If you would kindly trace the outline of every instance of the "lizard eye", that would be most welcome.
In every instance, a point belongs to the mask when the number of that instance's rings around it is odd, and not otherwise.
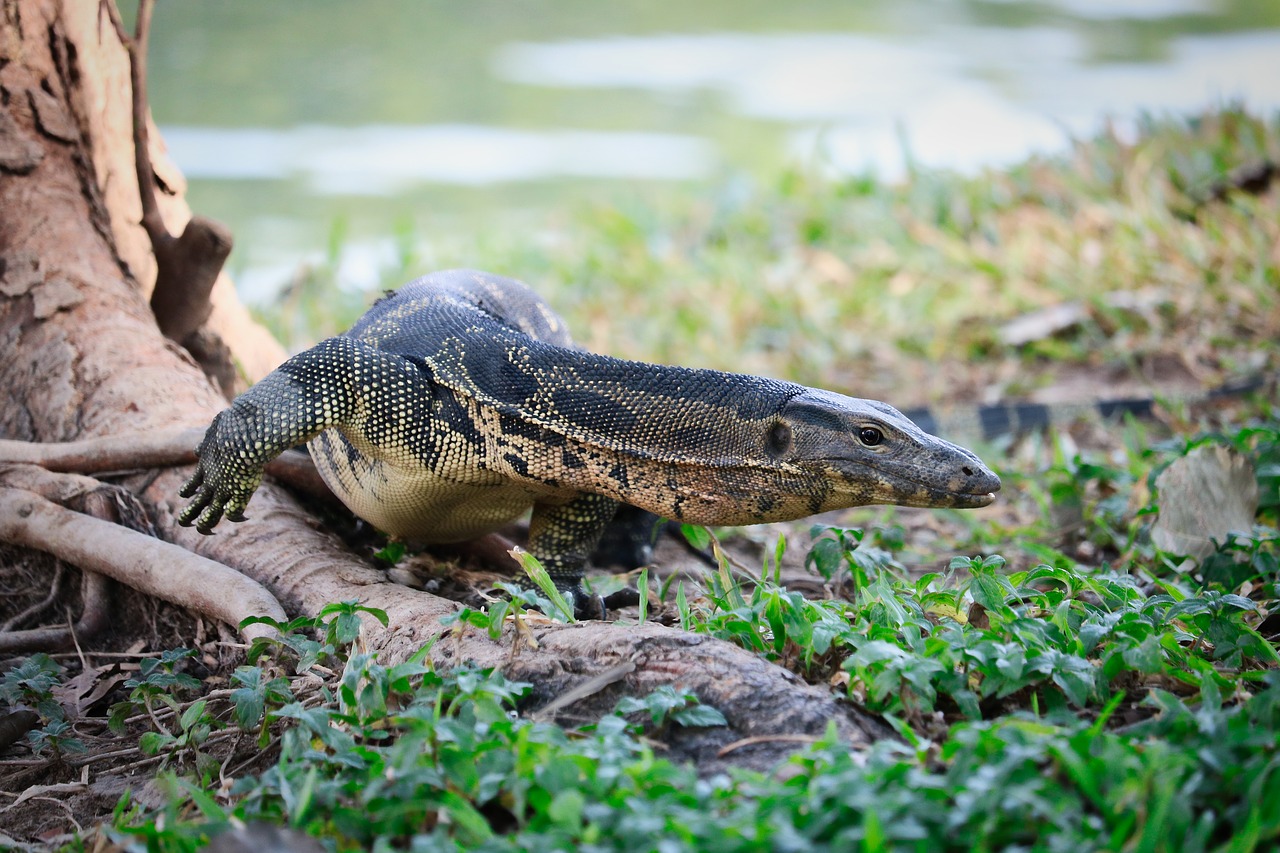
[[[792,432],[789,426],[783,422],[778,422],[771,427],[766,438],[766,448],[770,455],[779,456],[785,453],[790,449],[792,441]]]
[[[883,432],[877,428],[868,426],[864,426],[859,431],[858,436],[860,441],[867,446],[875,446],[880,444],[884,438]]]

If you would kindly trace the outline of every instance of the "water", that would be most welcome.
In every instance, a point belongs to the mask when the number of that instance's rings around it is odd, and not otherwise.
[[[702,3],[478,2],[226,0],[173,0],[158,7],[152,59],[153,109],[174,159],[190,179],[193,206],[233,225],[239,243],[231,265],[251,298],[267,299],[301,262],[319,260],[335,221],[344,221],[351,236],[339,251],[340,278],[355,286],[371,285],[393,252],[385,235],[404,226],[434,239],[459,230],[555,227],[557,212],[614,189],[655,182],[712,183],[738,171],[763,175],[795,162],[837,173],[873,173],[891,181],[904,175],[909,163],[969,172],[1063,149],[1110,117],[1123,126],[1144,111],[1186,113],[1237,99],[1256,111],[1280,110],[1280,0],[1054,0],[1050,2],[708,2]]]
[[[439,124],[418,126],[373,125],[350,128],[310,125],[284,129],[172,127],[162,129],[171,153],[190,178],[221,180],[297,180],[311,193],[319,195],[394,196],[418,184],[477,186],[570,178],[605,178],[652,180],[676,180],[706,176],[714,161],[713,144],[696,137],[662,133],[567,130],[532,131],[475,125]]]

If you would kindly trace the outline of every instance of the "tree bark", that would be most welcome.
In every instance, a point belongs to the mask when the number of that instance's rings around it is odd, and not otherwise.
[[[4,0],[0,56],[0,394],[0,437],[52,443],[205,426],[226,403],[185,350],[161,335],[148,304],[157,264],[142,219],[134,154],[128,52],[98,0]],[[656,626],[538,624],[531,631],[536,647],[511,628],[496,642],[476,630],[446,631],[438,621],[457,607],[450,601],[397,585],[350,553],[278,485],[266,481],[249,506],[250,522],[224,526],[212,537],[175,525],[178,487],[191,471],[184,467],[148,471],[126,479],[164,540],[244,575],[266,588],[290,614],[314,614],[327,602],[355,599],[388,612],[389,628],[368,621],[366,643],[389,661],[401,660],[436,638],[431,657],[441,666],[473,661],[534,684],[532,706],[543,706],[585,682],[601,688],[554,713],[566,721],[597,716],[623,694],[643,694],[662,684],[679,684],[726,714],[729,728],[684,735],[672,754],[692,757],[709,771],[726,762],[767,766],[833,724],[853,748],[887,733],[883,724],[783,670],[723,642]],[[224,275],[213,288],[213,314],[204,329],[221,336],[249,380],[262,377],[284,356],[279,346],[249,318]],[[159,134],[151,128],[150,161],[159,176],[161,214],[168,232],[180,235],[189,218],[181,177],[165,157]],[[32,504],[29,498],[0,502],[0,513]],[[748,737],[750,744],[719,753]]]

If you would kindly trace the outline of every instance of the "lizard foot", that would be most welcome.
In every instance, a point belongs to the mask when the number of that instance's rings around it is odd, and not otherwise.
[[[202,534],[210,534],[223,516],[232,521],[245,521],[244,510],[250,498],[261,481],[262,467],[246,460],[250,455],[240,422],[233,415],[233,410],[227,410],[215,417],[197,451],[198,457],[195,473],[179,490],[179,496],[192,500],[176,517],[181,527],[195,525]]]
[[[572,595],[575,618],[579,620],[596,620],[601,621],[606,618],[607,612],[605,601],[598,594],[589,594],[580,587]]]

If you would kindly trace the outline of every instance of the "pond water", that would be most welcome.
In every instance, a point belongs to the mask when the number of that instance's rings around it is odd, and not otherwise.
[[[231,265],[249,299],[267,299],[304,263],[336,255],[341,280],[354,287],[373,286],[396,249],[389,234],[410,232],[426,246],[452,233],[555,227],[565,210],[606,193],[660,182],[713,183],[735,174],[767,175],[788,164],[897,179],[913,164],[970,172],[1061,149],[1113,118],[1121,129],[1145,111],[1183,113],[1238,99],[1257,112],[1280,109],[1280,0],[904,0],[779,3],[761,0],[704,3],[474,0],[466,3],[413,0],[217,0],[169,0],[157,9],[151,64],[153,110],[173,157],[190,181],[193,206],[232,225],[238,241]],[[341,246],[326,248],[339,221],[346,236]]]

